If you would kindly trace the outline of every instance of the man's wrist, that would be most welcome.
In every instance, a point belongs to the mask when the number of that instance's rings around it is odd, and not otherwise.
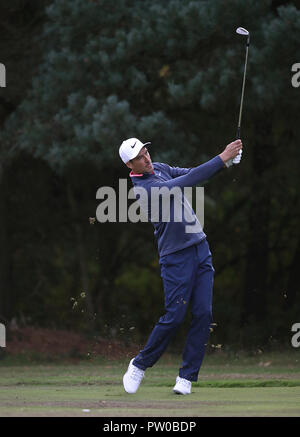
[[[219,156],[222,160],[225,165],[227,160],[228,161],[230,159],[227,155],[225,151],[220,154],[219,155]]]

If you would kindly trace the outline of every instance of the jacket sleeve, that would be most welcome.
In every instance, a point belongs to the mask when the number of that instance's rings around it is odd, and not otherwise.
[[[222,160],[219,156],[217,156],[203,164],[193,168],[187,169],[178,168],[174,168],[170,167],[171,169],[173,179],[166,181],[161,181],[157,180],[152,183],[151,186],[161,187],[165,186],[170,188],[175,187],[181,187],[181,188],[194,186],[209,179],[223,168],[224,168],[224,164]]]
[[[189,168],[171,167],[168,167],[171,169],[169,171],[172,178],[176,178],[183,175],[187,174],[191,169]]]

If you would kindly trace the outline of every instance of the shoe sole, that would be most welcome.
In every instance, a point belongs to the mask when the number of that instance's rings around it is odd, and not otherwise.
[[[186,395],[191,393],[184,393],[178,390],[174,390],[173,388],[173,392],[176,394],[181,395]]]

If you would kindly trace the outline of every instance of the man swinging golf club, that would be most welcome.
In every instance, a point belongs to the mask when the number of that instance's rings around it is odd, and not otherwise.
[[[130,361],[128,369],[123,378],[124,389],[128,393],[136,393],[146,369],[153,366],[158,360],[166,349],[175,332],[184,319],[188,304],[191,303],[192,321],[187,336],[183,354],[182,364],[173,391],[178,394],[190,394],[192,381],[197,381],[199,372],[203,359],[212,321],[212,297],[214,270],[212,263],[212,258],[206,236],[202,229],[197,232],[186,233],[186,228],[188,224],[184,217],[179,221],[172,219],[172,213],[168,221],[163,221],[158,213],[159,221],[152,220],[148,209],[148,213],[154,226],[160,260],[161,275],[163,282],[165,298],[165,313],[156,324],[144,348]],[[194,186],[210,178],[222,169],[232,165],[235,158],[235,164],[240,163],[241,157],[242,143],[239,139],[227,145],[223,152],[207,162],[193,168],[185,168],[173,167],[163,163],[152,163],[150,155],[146,146],[150,143],[143,143],[135,137],[123,141],[120,147],[119,152],[122,161],[131,169],[130,176],[135,189],[142,188],[147,192],[151,203],[152,188],[165,188],[170,190],[175,187],[182,189]],[[170,203],[170,209],[175,201]]]

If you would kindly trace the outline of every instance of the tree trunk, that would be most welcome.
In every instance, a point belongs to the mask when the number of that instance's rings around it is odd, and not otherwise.
[[[245,268],[241,320],[242,332],[242,342],[247,345],[264,343],[267,339],[267,332],[262,327],[265,323],[267,299],[268,281],[269,253],[269,231],[270,209],[271,188],[268,183],[268,174],[274,161],[274,151],[272,145],[264,143],[265,139],[271,137],[268,127],[257,125],[257,131],[261,134],[253,145],[253,158],[251,181],[248,182],[252,185],[249,198],[251,203],[248,220],[249,236],[246,252],[246,266]]]
[[[5,198],[5,189],[3,181],[3,167],[0,161],[0,317],[4,322],[9,320],[10,316],[11,308],[10,298],[11,294],[10,292],[9,277],[9,247],[7,239],[6,215]]]
[[[298,271],[300,264],[300,238],[298,238],[298,240],[296,248],[293,259],[290,266],[286,294],[286,306],[290,308],[290,307],[296,303],[296,300],[297,292],[299,292],[300,288],[299,272]]]
[[[72,219],[73,223],[72,224],[75,232],[76,240],[76,246],[78,257],[79,270],[80,272],[82,290],[85,294],[85,299],[89,322],[91,329],[93,330],[95,326],[94,311],[94,307],[90,293],[89,286],[88,268],[87,265],[85,249],[84,241],[78,213],[78,205],[75,198],[71,185],[67,183],[67,192],[69,203],[71,210]]]
[[[261,194],[256,190],[254,190],[253,199],[251,206],[251,210],[249,218],[249,229],[251,236],[248,243],[246,257],[246,261],[243,302],[242,323],[244,326],[251,321],[259,323],[263,321],[266,313],[266,299],[267,285],[268,263],[268,234],[269,212],[270,204],[269,199],[266,193]]]

